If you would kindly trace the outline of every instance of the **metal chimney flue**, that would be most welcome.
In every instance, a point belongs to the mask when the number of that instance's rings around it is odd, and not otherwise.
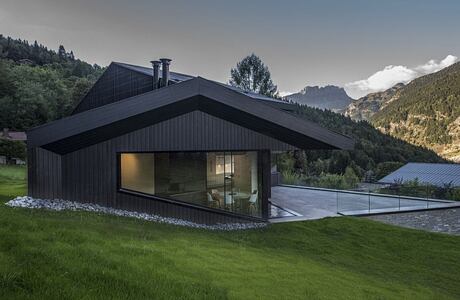
[[[153,88],[154,90],[159,88],[159,71],[161,62],[157,60],[153,61],[151,61],[151,62],[153,69],[153,79],[152,84],[153,82]]]
[[[160,59],[162,66],[162,86],[164,87],[168,86],[168,84],[170,76],[169,67],[171,60],[171,59],[166,58],[162,58]]]

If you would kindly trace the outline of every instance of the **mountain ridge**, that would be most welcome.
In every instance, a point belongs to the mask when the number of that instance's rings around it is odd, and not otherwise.
[[[349,104],[347,108],[345,109],[344,114],[354,120],[359,121],[369,121],[373,115],[385,107],[390,103],[399,99],[400,94],[401,90],[405,87],[405,83],[399,83],[394,86],[384,91],[371,93],[356,100]]]
[[[460,163],[460,61],[435,73],[429,74],[415,79],[400,89],[397,99],[388,103],[370,118],[371,123],[382,132],[404,140],[413,144],[431,149],[446,158]]]
[[[321,109],[328,109],[337,112],[341,112],[351,103],[353,99],[349,97],[344,88],[333,85],[328,85],[324,86],[307,86],[297,93],[291,94],[282,98],[300,104],[304,104],[313,107]]]

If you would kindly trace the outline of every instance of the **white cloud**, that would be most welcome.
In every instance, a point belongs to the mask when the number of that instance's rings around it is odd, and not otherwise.
[[[435,72],[449,66],[458,60],[457,56],[449,55],[439,62],[433,59],[422,65],[411,68],[399,65],[397,66],[391,65],[387,66],[382,70],[378,71],[366,79],[360,80],[346,84],[345,87],[347,93],[354,98],[358,98],[373,92],[383,91],[393,86],[398,83],[407,83],[420,76]]]
[[[452,55],[448,55],[447,57],[442,60],[438,63],[434,60],[429,60],[426,64],[419,66],[415,68],[418,72],[425,74],[436,72],[442,69],[451,65],[456,62],[458,58],[457,57]]]

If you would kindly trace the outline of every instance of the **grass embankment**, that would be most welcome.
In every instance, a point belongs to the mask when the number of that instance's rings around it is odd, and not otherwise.
[[[91,299],[95,298],[166,299],[393,299],[401,298],[424,299],[460,299],[460,238],[456,237],[393,227],[368,220],[351,218],[331,218],[318,221],[277,224],[265,229],[240,232],[211,232],[85,212],[60,212],[12,208],[2,205],[12,195],[25,194],[24,169],[0,167],[0,299]]]

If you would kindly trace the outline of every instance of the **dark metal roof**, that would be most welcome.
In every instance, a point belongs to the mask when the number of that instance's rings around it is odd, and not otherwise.
[[[145,74],[153,77],[153,72],[152,68],[134,65],[118,62],[112,62],[117,65],[131,70],[134,71]],[[180,82],[188,80],[195,78],[195,76],[188,75],[175,72],[170,72],[170,80],[176,82]],[[162,78],[162,75],[160,71],[159,76],[159,78]]]
[[[62,154],[74,151],[105,140],[175,117],[194,110],[199,110],[274,138],[299,148],[308,149],[352,149],[354,144],[351,138],[331,131],[321,127],[315,123],[298,118],[293,115],[268,105],[261,101],[248,101],[250,97],[220,84],[198,77],[189,80],[96,108],[56,121],[31,129],[28,133],[30,147],[40,146],[52,151]]]
[[[237,87],[226,84],[220,82],[214,81],[216,83],[226,87],[250,97],[257,100],[269,101],[274,106],[286,110],[294,110],[293,106],[289,102],[276,99],[267,96],[252,92],[243,90]],[[153,77],[153,73],[152,68],[141,66],[134,65],[118,62],[114,62],[112,63],[130,70],[144,74]],[[188,80],[195,78],[196,76],[189,75],[175,72],[170,72],[170,80],[176,83],[182,82]],[[160,79],[162,75],[160,71]]]
[[[446,184],[451,184],[454,186],[460,186],[460,164],[427,163],[409,163],[396,170],[378,181],[381,183],[386,183],[390,184],[400,180],[404,182],[417,179],[421,184],[429,184],[442,187]]]

